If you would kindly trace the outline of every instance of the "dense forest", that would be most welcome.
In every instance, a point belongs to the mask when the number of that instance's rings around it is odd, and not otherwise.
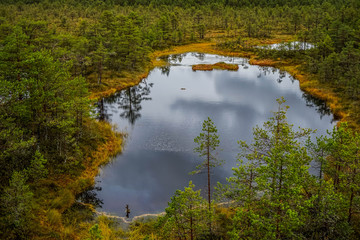
[[[320,0],[316,1],[270,0],[203,0],[168,1],[164,0],[56,0],[4,0],[0,5],[0,205],[0,239],[211,239],[357,239],[360,235],[359,203],[360,184],[359,163],[360,89],[360,2],[356,0]],[[326,89],[341,99],[339,106],[348,123],[340,124],[331,134],[310,142],[311,130],[305,129],[295,132],[286,120],[286,108],[283,100],[279,100],[279,110],[263,127],[254,129],[254,143],[240,142],[242,152],[238,160],[245,163],[234,169],[234,175],[228,179],[229,185],[219,185],[216,192],[218,202],[229,202],[226,206],[204,200],[191,182],[183,191],[178,190],[170,201],[165,216],[150,222],[134,223],[127,232],[114,227],[112,220],[102,216],[97,218],[92,210],[97,203],[84,196],[84,191],[92,189],[97,167],[121,149],[121,134],[114,132],[110,125],[97,119],[91,94],[106,91],[114,85],[127,86],[136,83],[136,77],[152,68],[151,52],[197,42],[213,42],[216,49],[245,55],[258,59],[268,59],[296,66],[320,88]],[[291,51],[253,47],[272,39],[283,40],[297,40],[312,43],[315,47],[307,50]],[[317,162],[317,175],[309,174],[310,162]]]

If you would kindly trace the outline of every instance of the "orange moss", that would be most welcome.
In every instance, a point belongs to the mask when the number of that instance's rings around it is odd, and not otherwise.
[[[212,64],[199,64],[197,65],[193,65],[192,68],[193,71],[199,70],[202,71],[212,71],[214,68]]]
[[[276,62],[274,60],[268,59],[260,59],[262,60],[255,59],[251,58],[253,59],[250,59],[249,63],[252,65],[267,66],[273,66]]]
[[[239,66],[235,64],[229,64],[222,62],[218,62],[220,63],[210,64],[203,64],[193,65],[192,68],[193,71],[199,70],[202,71],[211,71],[214,69],[224,70],[237,71],[239,68]]]
[[[240,67],[236,64],[229,64],[222,62],[218,62],[220,63],[216,63],[213,65],[215,69],[229,70],[233,71],[237,71],[239,68]]]

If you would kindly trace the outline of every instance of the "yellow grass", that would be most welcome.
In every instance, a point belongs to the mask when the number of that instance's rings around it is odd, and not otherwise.
[[[277,63],[273,60],[269,59],[263,59],[257,60],[259,59],[252,59],[254,58],[250,59],[249,63],[252,65],[267,66],[273,66]]]
[[[212,71],[214,68],[215,67],[211,64],[199,64],[197,65],[193,65],[192,68],[193,71],[198,71],[196,70],[203,71]]]
[[[149,72],[153,67],[150,69],[145,69],[144,72],[136,73],[123,72],[123,76],[110,76],[110,72],[105,72],[104,77],[102,81],[102,85],[93,84],[90,89],[91,92],[90,99],[95,101],[96,100],[105,97],[110,96],[119,91],[128,87],[136,85],[143,79],[147,77]],[[88,77],[91,79],[95,78],[95,76],[91,75]]]

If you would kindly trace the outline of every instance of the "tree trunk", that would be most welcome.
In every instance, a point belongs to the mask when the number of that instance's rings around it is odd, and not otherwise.
[[[354,192],[352,188],[351,193],[349,206],[348,215],[348,223],[352,222],[351,221],[352,215],[352,206],[353,204]]]
[[[102,62],[100,62],[99,64],[99,68],[98,71],[99,69],[98,76],[98,84],[101,84],[102,76]]]
[[[352,215],[352,208],[354,196],[354,189],[355,188],[351,187],[351,191],[350,200],[348,214],[348,223],[352,222],[351,221]],[[354,169],[353,172],[352,180],[352,184],[354,184],[355,180],[356,173],[356,169]]]
[[[193,218],[191,214],[190,219],[190,239],[193,240]],[[192,210],[192,205],[190,205],[190,210]]]

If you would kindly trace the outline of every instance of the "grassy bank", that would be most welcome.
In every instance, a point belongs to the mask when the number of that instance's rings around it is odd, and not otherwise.
[[[86,154],[82,160],[83,169],[80,174],[66,172],[49,174],[49,177],[34,184],[33,188],[38,190],[34,193],[37,200],[37,217],[40,223],[37,227],[38,231],[34,239],[81,239],[81,236],[86,235],[90,226],[85,220],[92,218],[94,208],[93,204],[85,202],[80,203],[76,201],[80,194],[93,188],[95,180],[101,166],[109,162],[122,148],[122,135],[114,130],[112,126],[108,123],[89,120],[86,124],[90,131],[94,134],[93,139],[88,139],[95,142],[85,146],[83,150]],[[93,145],[97,145],[94,150]]]

